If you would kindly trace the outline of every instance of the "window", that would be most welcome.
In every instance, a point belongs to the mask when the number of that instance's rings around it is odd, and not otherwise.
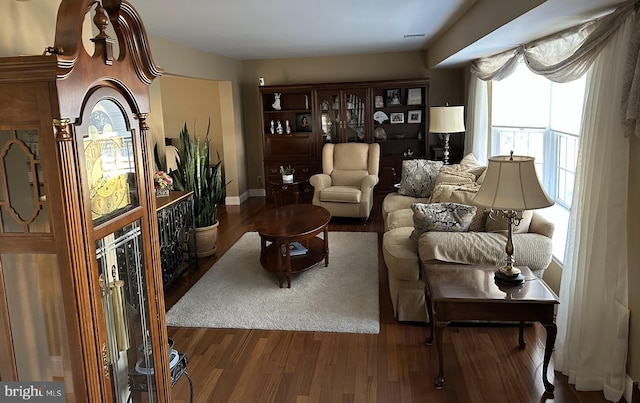
[[[527,155],[535,158],[537,173],[542,184],[556,205],[537,211],[555,223],[553,254],[558,261],[563,262],[568,220],[572,197],[579,143],[579,138],[586,81],[586,76],[572,82],[559,84],[531,72],[522,62],[513,74],[503,80],[491,82],[492,100],[492,112],[491,155],[507,155],[512,151],[517,155]]]

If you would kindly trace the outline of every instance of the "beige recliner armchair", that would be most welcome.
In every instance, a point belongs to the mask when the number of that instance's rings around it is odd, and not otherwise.
[[[338,144],[325,144],[322,150],[322,173],[314,175],[310,178],[310,182],[314,189],[313,204],[326,208],[333,216],[344,217],[368,218],[373,204],[373,189],[379,181],[378,175],[379,171],[380,149],[379,144],[351,143],[340,143]]]

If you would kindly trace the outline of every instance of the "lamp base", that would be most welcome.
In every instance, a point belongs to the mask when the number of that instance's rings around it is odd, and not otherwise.
[[[495,274],[494,278],[497,283],[508,285],[519,285],[524,283],[524,277],[518,269],[517,272],[506,273],[501,270],[497,270]]]

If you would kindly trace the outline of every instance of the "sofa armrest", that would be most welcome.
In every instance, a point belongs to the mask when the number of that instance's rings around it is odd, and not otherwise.
[[[405,227],[409,227],[413,230],[414,226],[413,215],[413,209],[407,208],[390,212],[387,217],[384,223],[385,227],[385,232],[392,229]]]
[[[539,234],[547,237],[552,238],[554,233],[555,227],[554,223],[547,220],[546,218],[534,211],[532,217],[528,233],[534,233]]]

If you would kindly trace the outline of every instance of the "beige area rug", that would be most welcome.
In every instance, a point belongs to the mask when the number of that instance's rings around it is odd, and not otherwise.
[[[376,233],[354,232],[329,232],[329,264],[326,268],[323,261],[314,268],[292,276],[291,289],[279,288],[276,276],[262,268],[259,260],[260,248],[260,238],[256,232],[246,232],[167,313],[168,326],[192,327],[262,329],[356,333],[379,333],[378,241]]]

